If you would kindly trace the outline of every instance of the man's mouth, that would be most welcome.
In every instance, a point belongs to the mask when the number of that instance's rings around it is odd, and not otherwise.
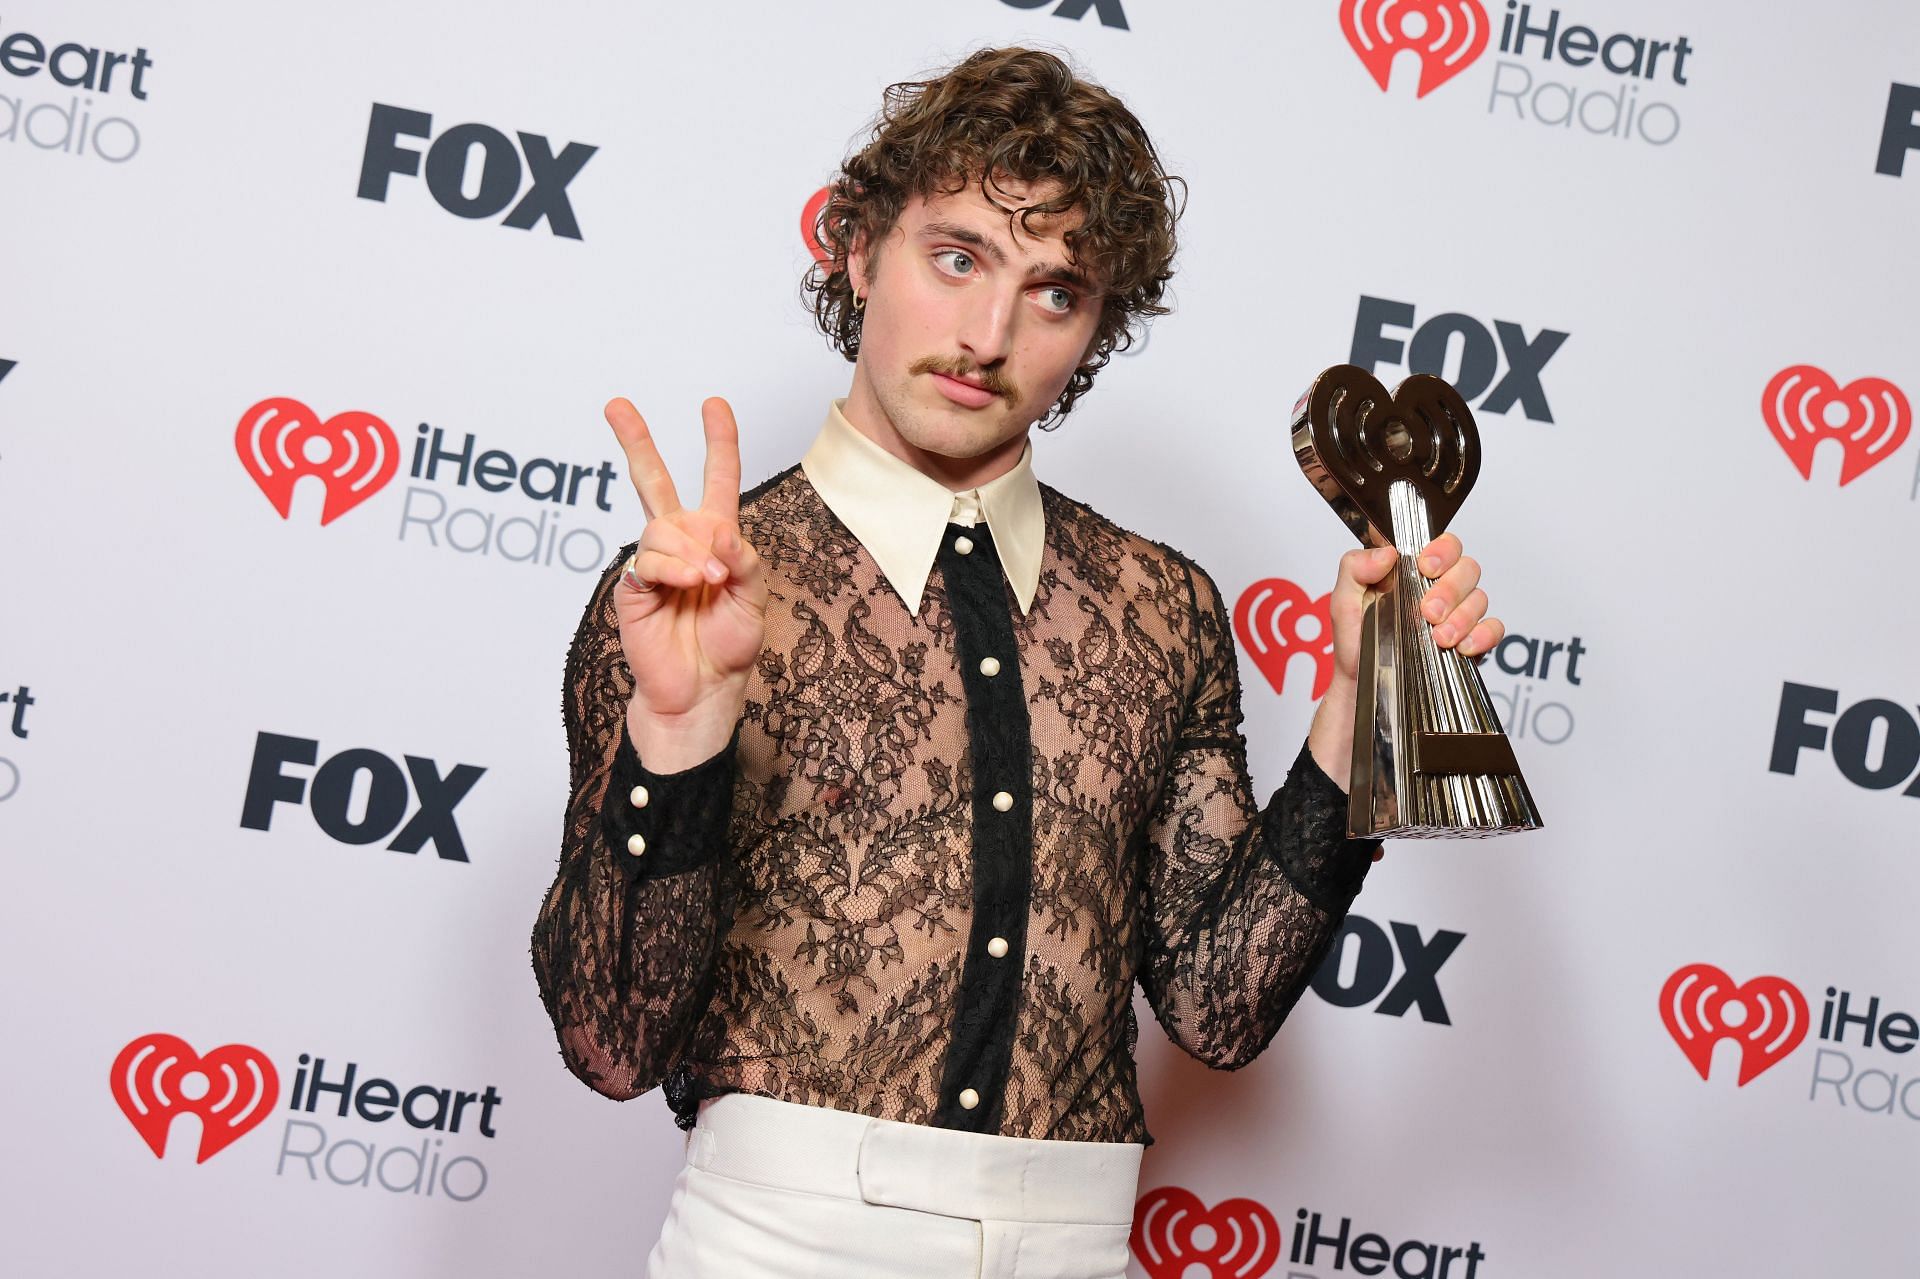
[[[972,409],[983,408],[1000,397],[977,380],[930,370],[929,373],[941,394],[953,402]]]
[[[915,361],[909,372],[930,375],[937,390],[951,402],[973,409],[983,408],[995,399],[1004,399],[1010,407],[1018,402],[1013,387],[994,369],[983,369],[961,359],[928,356]]]

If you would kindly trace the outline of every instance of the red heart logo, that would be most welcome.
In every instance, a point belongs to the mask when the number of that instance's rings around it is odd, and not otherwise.
[[[1736,1086],[1742,1086],[1792,1052],[1806,1036],[1811,1021],[1807,1002],[1796,987],[1777,976],[1762,976],[1736,987],[1727,973],[1709,964],[1692,964],[1673,973],[1661,991],[1660,1013],[1667,1029],[1702,1079],[1708,1079],[1714,1047],[1722,1039],[1734,1039],[1740,1046],[1741,1062]]]
[[[1303,653],[1312,657],[1314,668],[1312,698],[1321,698],[1330,686],[1334,671],[1333,629],[1330,612],[1331,592],[1312,600],[1301,587],[1286,579],[1270,578],[1253,583],[1239,598],[1234,609],[1233,623],[1237,637],[1278,695],[1283,692],[1284,676],[1290,658]],[[1309,618],[1317,621],[1318,628],[1312,639],[1300,636],[1301,623]]]
[[[168,1130],[175,1115],[198,1115],[202,1126],[196,1163],[202,1163],[262,1122],[272,1107],[278,1090],[277,1074],[269,1058],[259,1050],[239,1043],[222,1046],[201,1057],[176,1036],[156,1033],[137,1038],[119,1052],[109,1076],[114,1099],[157,1158],[164,1156]]]
[[[1383,92],[1388,89],[1394,55],[1410,48],[1419,57],[1420,69],[1416,98],[1422,97],[1466,69],[1485,50],[1491,30],[1484,10],[1476,0],[1341,0],[1340,15],[1343,34]]]
[[[1763,394],[1762,411],[1772,435],[1805,479],[1811,480],[1815,450],[1824,439],[1838,440],[1844,455],[1839,483],[1842,487],[1896,451],[1909,434],[1913,417],[1907,397],[1892,382],[1876,377],[1859,378],[1841,389],[1827,372],[1810,365],[1796,365],[1776,373]]]
[[[318,476],[326,489],[320,523],[324,526],[370,497],[394,477],[400,460],[396,435],[386,423],[372,414],[356,411],[343,412],[322,422],[309,406],[288,397],[274,397],[255,404],[241,417],[235,436],[236,450],[245,468],[283,519],[289,518],[294,486],[303,476]]]
[[[1258,1279],[1268,1272],[1280,1255],[1282,1239],[1278,1223],[1267,1207],[1249,1198],[1227,1199],[1209,1210],[1192,1192],[1172,1186],[1153,1189],[1138,1200],[1129,1241],[1133,1254],[1152,1279],[1187,1279],[1189,1266],[1204,1265],[1210,1279]]]

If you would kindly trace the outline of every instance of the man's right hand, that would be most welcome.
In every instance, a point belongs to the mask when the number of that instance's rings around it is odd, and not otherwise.
[[[642,416],[627,399],[615,398],[604,411],[627,459],[630,474],[648,518],[634,557],[616,585],[613,596],[623,650],[635,684],[627,725],[639,758],[652,773],[679,772],[709,758],[726,746],[744,706],[746,683],[763,643],[767,594],[764,563],[740,532],[738,513],[741,468],[736,423],[726,400],[711,397],[701,406],[707,447],[703,494],[698,508],[684,508]]]

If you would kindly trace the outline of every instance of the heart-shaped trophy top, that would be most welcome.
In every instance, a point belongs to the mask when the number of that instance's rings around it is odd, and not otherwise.
[[[1395,481],[1406,480],[1422,494],[1427,508],[1431,537],[1442,533],[1463,502],[1478,476],[1481,453],[1476,425],[1464,400],[1448,382],[1433,374],[1415,374],[1403,380],[1391,395],[1369,372],[1349,363],[1323,370],[1296,405],[1292,425],[1292,445],[1302,471],[1364,545],[1395,545],[1389,490]]]

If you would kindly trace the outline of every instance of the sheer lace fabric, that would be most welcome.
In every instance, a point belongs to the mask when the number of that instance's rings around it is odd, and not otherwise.
[[[568,658],[564,699],[572,787],[558,872],[533,929],[533,965],[568,1068],[602,1094],[626,1099],[662,1083],[684,1125],[701,1097],[733,1090],[890,1118],[1041,1138],[1147,1142],[1133,1067],[1135,981],[1173,1041],[1210,1066],[1237,1068],[1266,1046],[1327,950],[1378,845],[1344,838],[1345,797],[1303,749],[1284,785],[1257,808],[1247,775],[1235,654],[1225,601],[1193,562],[1042,486],[1047,535],[1039,591],[1024,615],[996,566],[989,533],[965,565],[945,546],[916,617],[796,466],[742,497],[742,530],[768,563],[771,591],[766,640],[732,744],[684,774],[654,775],[623,731],[631,684],[609,602],[623,548],[590,599]],[[981,675],[980,650],[996,633],[1011,645],[996,676]],[[1016,846],[995,823],[1008,810],[1032,829]],[[997,981],[1012,999],[973,998]],[[1023,738],[1026,767],[1006,761]]]

